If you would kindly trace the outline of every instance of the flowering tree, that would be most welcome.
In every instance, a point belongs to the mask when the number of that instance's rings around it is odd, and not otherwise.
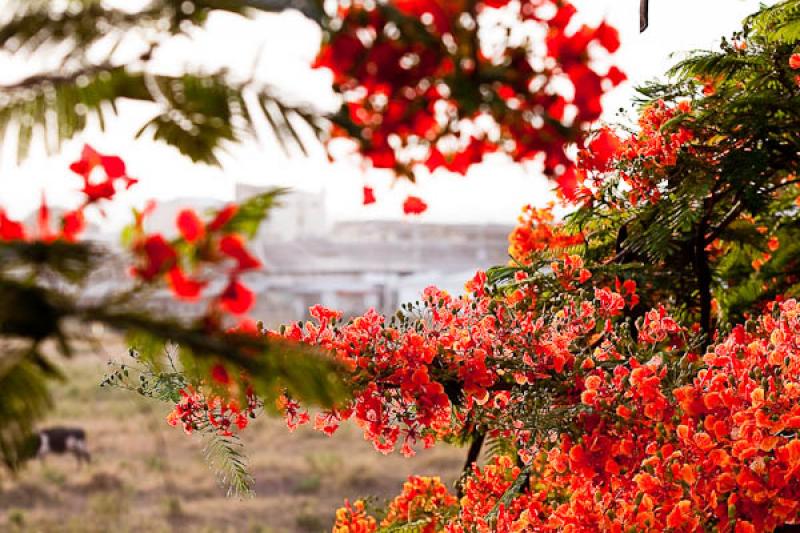
[[[766,531],[798,520],[800,463],[798,358],[800,354],[800,308],[797,302],[798,129],[800,2],[788,0],[754,14],[720,52],[698,54],[674,67],[669,83],[644,86],[640,124],[629,132],[590,128],[599,115],[601,92],[623,78],[616,71],[595,72],[589,49],[616,49],[616,32],[605,24],[593,29],[570,23],[575,10],[566,1],[338,3],[318,63],[332,70],[344,103],[332,135],[348,137],[371,164],[412,178],[423,166],[461,171],[496,150],[518,161],[538,158],[572,212],[561,222],[547,209],[526,208],[510,239],[511,263],[476,274],[460,297],[429,287],[421,300],[388,319],[372,311],[344,322],[338,312],[315,305],[310,322],[267,333],[259,328],[235,338],[325,351],[352,394],[317,398],[281,367],[269,367],[269,391],[292,429],[313,419],[315,427],[332,435],[344,420],[355,420],[378,451],[410,453],[441,441],[470,444],[464,475],[452,491],[436,478],[411,477],[387,508],[368,512],[363,501],[348,503],[337,512],[334,532],[413,531]],[[153,357],[126,374],[127,366],[113,372],[108,380],[175,403],[170,423],[228,438],[264,400],[248,365],[271,358],[223,357],[193,374],[158,367]],[[179,216],[180,239],[174,244],[138,231],[133,250],[142,258],[134,274],[143,284],[164,279],[179,298],[194,298],[207,288],[203,276],[180,261],[184,257],[199,264],[229,257],[227,282],[201,317],[207,333],[221,328],[220,314],[245,312],[251,297],[240,282],[240,273],[256,266],[222,212],[207,225],[191,212]],[[486,26],[500,12],[534,32],[532,38],[501,30],[507,39],[492,49]],[[90,151],[74,171],[101,164],[112,181],[123,176]],[[485,442],[492,456],[484,467],[477,463]],[[421,211],[424,201],[406,201],[408,212]],[[308,400],[328,404],[311,414]],[[579,146],[577,158],[569,157],[568,144]],[[569,83],[570,91],[559,92],[557,79]]]
[[[467,470],[453,498],[436,478],[412,478],[378,519],[359,502],[338,511],[335,531],[369,531],[408,527],[426,531],[697,531],[767,531],[798,520],[796,403],[798,340],[795,232],[798,209],[797,99],[800,89],[796,2],[784,2],[746,19],[744,30],[717,53],[702,53],[676,66],[671,83],[643,88],[647,100],[637,128],[629,133],[599,130],[580,153],[576,180],[565,194],[576,206],[564,223],[555,223],[550,211],[527,208],[511,238],[512,266],[493,269],[472,279],[467,297],[456,298],[429,288],[421,306],[407,309],[402,323],[378,324],[386,333],[366,337],[358,331],[375,320],[366,315],[320,338],[351,364],[359,393],[347,408],[317,416],[318,425],[329,428],[331,419],[355,417],[380,450],[401,439],[404,452],[418,439],[427,445],[438,439],[473,438]],[[485,467],[472,463],[484,438],[504,444]],[[289,420],[297,419],[298,407],[293,404]]]

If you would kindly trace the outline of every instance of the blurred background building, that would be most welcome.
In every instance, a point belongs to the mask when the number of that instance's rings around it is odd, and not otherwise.
[[[460,294],[466,281],[478,270],[507,261],[507,237],[512,227],[499,224],[460,224],[423,222],[416,220],[333,220],[326,214],[324,193],[297,190],[281,196],[279,206],[272,209],[249,246],[262,262],[263,269],[245,275],[246,284],[258,295],[257,306],[249,315],[272,327],[308,318],[308,308],[318,303],[341,311],[347,316],[361,314],[371,307],[386,315],[394,314],[401,303],[417,301],[424,287],[435,285],[454,294]],[[160,203],[145,220],[145,231],[161,233],[170,238],[177,235],[175,221],[178,213],[185,208],[195,209],[201,216],[224,206],[223,202],[207,198],[184,197]],[[115,245],[116,236],[95,225],[90,228],[90,238],[117,252],[110,255],[87,290],[87,297],[102,295],[111,284],[130,283],[121,249]],[[156,294],[154,307],[168,306],[171,313],[203,309],[201,307],[178,305],[165,289],[161,298]],[[249,185],[239,185],[236,192],[236,201],[241,202],[268,189]],[[214,294],[223,288],[212,281],[208,293]]]
[[[261,228],[250,247],[264,263],[263,271],[251,275],[247,281],[259,295],[259,306],[252,314],[271,326],[307,318],[307,308],[317,303],[342,311],[346,316],[360,314],[372,307],[385,314],[393,314],[401,303],[416,300],[427,285],[434,285],[458,294],[475,270],[507,261],[507,236],[511,228],[504,225],[475,225],[420,223],[413,220],[391,221],[330,221],[326,215],[323,193],[295,191],[286,195]],[[265,189],[242,185],[237,188],[237,201],[243,201]]]

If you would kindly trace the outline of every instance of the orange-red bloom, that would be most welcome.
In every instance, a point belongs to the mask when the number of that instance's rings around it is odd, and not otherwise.
[[[426,211],[428,206],[421,198],[414,196],[408,196],[403,204],[403,210],[405,214],[412,214],[417,215],[422,213]]]

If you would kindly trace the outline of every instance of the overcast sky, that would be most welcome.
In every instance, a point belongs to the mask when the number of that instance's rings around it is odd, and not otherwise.
[[[168,146],[148,141],[133,141],[133,133],[143,122],[142,116],[150,111],[143,106],[128,104],[104,132],[91,129],[66,146],[60,156],[46,157],[37,146],[32,157],[19,168],[6,156],[0,163],[0,203],[18,217],[36,205],[43,189],[52,203],[67,205],[79,201],[74,191],[80,182],[67,171],[67,164],[78,157],[82,143],[87,141],[102,152],[119,154],[127,161],[130,174],[141,180],[139,185],[119,198],[121,206],[142,205],[148,198],[167,199],[184,196],[232,199],[235,182],[269,185],[276,184],[302,189],[327,191],[329,212],[335,218],[392,218],[401,216],[400,204],[409,191],[424,197],[431,207],[422,219],[433,221],[513,223],[523,203],[543,204],[549,199],[551,184],[515,165],[494,163],[474,167],[466,178],[439,172],[414,187],[379,173],[364,174],[359,168],[345,163],[329,164],[321,150],[310,158],[286,158],[275,145],[254,143],[233,147],[223,159],[223,169],[193,164]],[[575,0],[583,16],[592,21],[605,17],[621,30],[622,46],[615,60],[632,80],[606,98],[606,120],[614,121],[617,108],[628,107],[635,85],[660,75],[675,61],[673,54],[716,46],[720,37],[737,29],[744,17],[758,8],[759,0],[651,0],[651,26],[643,36],[638,33],[638,0]],[[258,77],[274,81],[288,95],[330,102],[327,76],[307,68],[318,48],[319,32],[315,25],[293,11],[277,15],[264,15],[251,22],[223,15],[210,20],[208,30],[191,43],[183,40],[168,48],[161,59],[165,67],[193,58],[202,58],[204,67],[225,66],[242,75],[249,75],[258,56]],[[0,55],[0,80],[8,83],[21,74],[19,62]],[[367,207],[360,206],[361,185],[366,183],[374,187],[380,203]],[[111,225],[120,224],[127,215],[127,209],[118,207],[111,214]]]

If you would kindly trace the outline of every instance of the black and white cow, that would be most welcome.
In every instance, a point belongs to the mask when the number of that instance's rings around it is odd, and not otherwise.
[[[39,430],[36,435],[38,441],[38,445],[35,457],[43,460],[48,454],[60,454],[71,453],[77,460],[80,465],[84,462],[89,463],[91,459],[87,446],[86,435],[84,430],[80,428],[70,427],[53,427]]]

